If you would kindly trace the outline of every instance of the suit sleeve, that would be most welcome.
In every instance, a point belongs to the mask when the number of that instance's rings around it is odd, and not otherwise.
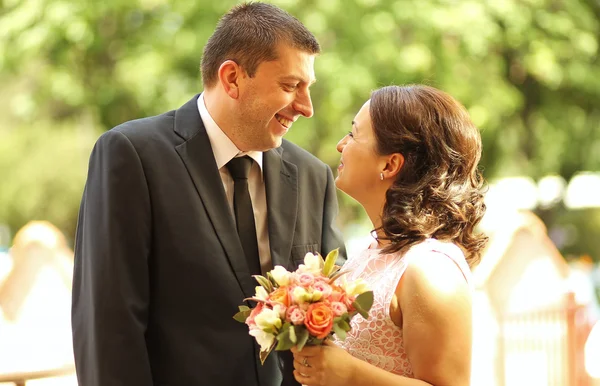
[[[335,224],[339,210],[335,184],[332,172],[329,166],[326,165],[326,188],[324,200],[324,207],[322,231],[321,254],[324,256],[332,250],[338,248],[339,248],[339,256],[336,264],[343,265],[347,258],[345,246],[341,232]]]
[[[102,135],[96,144],[90,157],[88,176],[80,208],[75,243],[75,254],[72,296],[72,324],[74,355],[78,381],[81,386],[121,386],[152,385],[152,378],[144,336],[148,320],[149,284],[148,255],[149,257],[151,226],[150,197],[141,161],[131,142],[124,134],[113,130]]]

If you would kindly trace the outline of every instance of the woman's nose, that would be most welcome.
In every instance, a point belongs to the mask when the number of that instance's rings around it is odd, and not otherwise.
[[[344,147],[345,147],[347,135],[346,135],[339,141],[336,147],[337,151],[341,153],[342,152]]]

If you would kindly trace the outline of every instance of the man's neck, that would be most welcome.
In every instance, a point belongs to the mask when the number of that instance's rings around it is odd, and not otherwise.
[[[232,129],[235,126],[234,119],[232,112],[233,108],[230,101],[223,97],[218,89],[211,88],[204,90],[203,95],[205,106],[207,110],[215,122],[224,134],[235,144],[238,149],[242,149],[243,146],[240,146],[239,139],[233,134],[235,134]]]

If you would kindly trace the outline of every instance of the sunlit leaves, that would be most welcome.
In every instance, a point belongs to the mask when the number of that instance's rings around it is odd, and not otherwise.
[[[317,36],[324,50],[315,63],[318,82],[312,88],[315,117],[297,121],[287,138],[303,146],[334,167],[340,160],[334,146],[350,127],[350,123],[373,89],[389,84],[426,83],[450,92],[468,108],[475,123],[481,128],[484,145],[483,162],[487,178],[524,172],[534,176],[557,173],[567,177],[578,169],[600,170],[600,107],[600,63],[598,57],[600,29],[600,4],[591,0],[556,1],[548,0],[273,0],[303,21]],[[96,134],[126,120],[159,113],[178,107],[201,89],[199,65],[203,47],[221,15],[239,1],[233,0],[214,1],[112,0],[84,3],[65,0],[5,0],[0,7],[0,114],[2,118],[0,131],[40,122],[51,122],[47,127],[77,126],[82,119]],[[364,215],[351,199],[343,198],[341,214],[349,221]],[[12,207],[31,208],[27,196],[10,195]],[[40,157],[47,159],[57,158],[50,148],[39,147]],[[3,138],[17,144],[24,140],[13,135]],[[0,191],[13,183],[3,181]]]

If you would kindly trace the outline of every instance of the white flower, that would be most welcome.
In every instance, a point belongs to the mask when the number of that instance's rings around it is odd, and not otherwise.
[[[273,311],[274,311],[278,314],[281,319],[285,319],[286,311],[287,310],[285,306],[280,304],[275,304],[273,307]]]
[[[295,304],[301,304],[311,299],[311,295],[302,287],[300,286],[296,286],[298,287],[295,287],[292,293],[292,297]]]
[[[304,258],[304,264],[299,267],[299,272],[309,272],[315,274],[320,274],[322,267],[321,269],[322,258],[318,255],[308,252]]]
[[[323,294],[322,292],[318,290],[314,290],[311,296],[311,301],[315,302],[320,300],[323,296]]]
[[[275,337],[273,334],[267,333],[257,328],[249,330],[249,334],[254,337],[261,348],[261,351],[268,351],[268,350],[272,345],[275,339]]]
[[[368,286],[366,282],[361,278],[359,278],[354,281],[348,282],[345,281],[344,284],[346,292],[349,296],[356,296],[361,294],[367,291],[368,290]]]
[[[277,283],[280,286],[284,286],[288,285],[290,281],[291,273],[286,270],[283,266],[277,265],[270,272],[273,278]]]
[[[256,293],[255,294],[255,298],[266,301],[269,295],[265,288],[261,286],[256,286],[255,289]]]
[[[264,309],[255,317],[255,322],[258,327],[263,330],[274,329],[272,328],[278,329],[283,325],[278,312],[274,310],[266,308],[262,308]]]

